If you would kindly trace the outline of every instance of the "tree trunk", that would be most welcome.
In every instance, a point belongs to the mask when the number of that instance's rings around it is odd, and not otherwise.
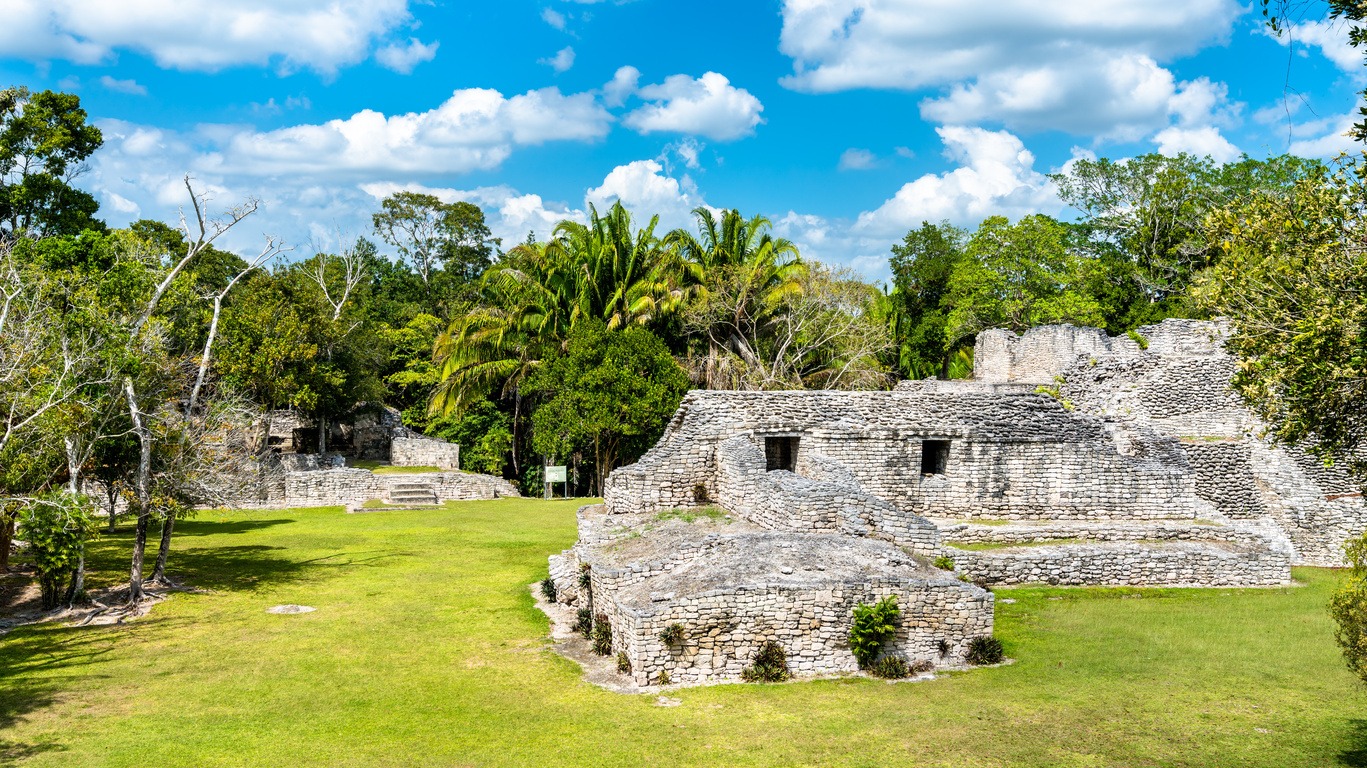
[[[116,525],[117,499],[117,481],[109,480],[106,486],[106,492],[108,500],[108,532],[114,533]]]
[[[318,419],[318,453],[321,456],[327,452],[327,430],[328,420],[326,416],[320,415]]]
[[[124,387],[134,431],[139,440],[140,450],[139,463],[135,482],[136,512],[137,525],[131,562],[129,588],[129,604],[137,604],[144,597],[143,580],[143,568],[150,515],[152,437],[142,418],[131,378],[125,378]]]
[[[79,477],[80,463],[78,438],[72,435],[64,437],[64,442],[68,465],[68,492],[74,496],[79,493],[80,485]]]
[[[68,608],[74,607],[75,601],[84,594],[85,562],[84,551],[79,557],[77,566],[66,594],[66,601]]]
[[[514,395],[515,401],[513,424],[513,433],[512,456],[515,477],[519,487],[523,479],[520,464],[518,447],[519,441],[519,434],[521,397],[519,386],[515,391]]]
[[[16,521],[13,509],[0,511],[0,573],[7,572],[9,565],[9,561]]]
[[[155,583],[165,583],[165,570],[168,558],[175,518],[173,514],[168,513],[167,517],[163,520],[159,548],[151,580]]]

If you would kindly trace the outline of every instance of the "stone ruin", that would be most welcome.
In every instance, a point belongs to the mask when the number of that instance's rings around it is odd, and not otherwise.
[[[635,683],[733,681],[765,640],[782,644],[795,676],[854,671],[857,665],[846,643],[854,606],[896,594],[904,614],[901,627],[884,652],[944,668],[962,664],[969,641],[992,632],[994,585],[1030,584],[1252,587],[1289,583],[1291,564],[1340,565],[1342,541],[1367,529],[1367,509],[1349,477],[1301,451],[1265,441],[1262,426],[1228,387],[1236,361],[1224,351],[1219,323],[1172,320],[1115,338],[1095,329],[1051,325],[1022,334],[986,331],[977,338],[974,381],[905,381],[888,392],[689,392],[655,448],[607,478],[604,504],[580,509],[578,543],[549,562],[560,600],[604,616],[611,626],[613,651],[625,653]],[[667,644],[660,633],[673,624],[683,625],[683,641]]]
[[[264,423],[247,430],[253,435],[265,433],[269,450],[266,466],[241,483],[246,490],[238,503],[244,506],[286,507],[337,506],[359,507],[369,500],[400,506],[433,505],[452,500],[470,500],[520,496],[515,486],[502,478],[459,470],[459,445],[416,433],[403,425],[400,413],[391,407],[362,403],[349,414],[329,425],[328,453],[317,453],[318,433],[316,422],[294,410],[272,411]],[[350,465],[357,461],[379,461],[395,467],[432,467],[435,471],[383,475]]]

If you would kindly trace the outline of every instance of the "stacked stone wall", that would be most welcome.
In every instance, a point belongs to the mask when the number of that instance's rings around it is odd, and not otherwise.
[[[785,471],[766,472],[765,454],[747,438],[739,437],[722,442],[717,449],[716,499],[723,507],[766,529],[799,532],[837,531],[851,535],[883,538],[920,554],[933,555],[938,547],[938,535],[934,526],[919,516],[903,512],[882,499],[862,489],[850,471],[826,458],[809,454],[799,461],[822,477],[836,480],[818,480]]]
[[[424,473],[379,475],[364,469],[347,468],[288,473],[284,475],[283,496],[266,500],[269,506],[291,507],[308,506],[357,505],[369,500],[391,501],[393,487],[400,484],[426,483],[432,486],[439,501],[488,499],[521,495],[512,484],[502,478],[465,472]]]
[[[608,600],[594,608],[610,617],[615,650],[625,651],[632,666],[632,675],[638,686],[657,683],[663,671],[676,684],[739,679],[764,641],[777,641],[787,653],[789,669],[797,676],[850,673],[859,668],[847,645],[853,610],[858,603],[871,603],[896,594],[904,616],[896,636],[885,647],[885,653],[944,666],[962,664],[970,638],[992,633],[992,595],[949,579],[938,584],[899,580],[876,580],[864,583],[841,584],[815,583],[809,587],[772,585],[719,589],[653,603],[647,608],[636,609]],[[684,642],[668,647],[658,635],[674,622],[686,626]],[[940,641],[948,643],[947,653],[941,654]]]
[[[1010,551],[1001,550],[985,551],[948,550],[955,562],[956,570],[978,583],[993,585],[1040,583],[1059,585],[1110,585],[1200,587],[1228,586],[1233,587],[1267,586],[1289,583],[1290,558],[1288,552],[1185,542],[1165,544],[1124,543],[1058,546],[1029,546]]]
[[[439,469],[459,470],[459,446],[442,440],[426,437],[412,437],[395,438],[391,441],[389,460],[393,466],[422,467],[435,467]]]

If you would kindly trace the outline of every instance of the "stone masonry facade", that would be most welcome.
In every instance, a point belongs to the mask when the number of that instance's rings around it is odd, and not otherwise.
[[[779,641],[798,676],[854,670],[847,640],[853,606],[895,593],[903,607],[903,627],[886,652],[944,667],[959,664],[970,639],[992,632],[992,596],[983,586],[1024,583],[1198,586],[1263,586],[1289,583],[1292,564],[1339,565],[1343,540],[1367,529],[1367,509],[1349,477],[1296,449],[1273,444],[1228,386],[1235,362],[1224,350],[1220,323],[1172,320],[1116,338],[1096,329],[1050,326],[1025,332],[985,331],[976,341],[974,381],[905,381],[891,392],[690,392],[654,448],[607,479],[603,506],[581,509],[579,543],[550,562],[561,600],[591,609],[611,624],[614,651],[625,653],[637,684],[654,684],[662,672],[677,683],[737,679],[762,641]],[[658,635],[673,623],[682,626],[684,641],[670,647]]]

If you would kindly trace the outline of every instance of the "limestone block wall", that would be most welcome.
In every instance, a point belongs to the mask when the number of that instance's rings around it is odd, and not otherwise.
[[[387,495],[388,487],[384,477],[376,475],[368,470],[347,468],[310,471],[292,472],[285,474],[284,497],[278,501],[281,506],[327,506],[360,503],[370,499],[382,499]]]
[[[1021,335],[1005,330],[997,329],[985,331],[978,336],[974,351],[974,375],[977,380],[996,382],[1024,382],[1049,385],[1053,383],[1055,375],[1069,367],[1080,357],[1109,353],[1118,344],[1123,345],[1126,341],[1137,349],[1137,345],[1128,339],[1111,339],[1101,329],[1076,327],[1069,325],[1052,325],[1033,328]]]
[[[520,497],[520,492],[512,483],[500,477],[468,472],[445,472],[434,474],[398,475],[388,476],[392,482],[400,482],[404,478],[419,478],[432,484],[440,501],[489,499],[505,497]]]
[[[1108,520],[1104,521],[1025,523],[1002,525],[977,525],[937,520],[943,542],[951,544],[1003,544],[1073,540],[1100,542],[1176,541],[1219,542],[1261,548],[1275,548],[1281,546],[1289,553],[1289,549],[1258,530],[1224,525],[1165,520],[1141,523]]]
[[[1132,543],[1056,546],[1030,546],[1008,551],[1002,550],[976,551],[948,550],[955,562],[956,570],[976,582],[994,585],[1037,583],[1064,585],[1118,585],[1200,587],[1222,586],[1241,587],[1289,584],[1290,557],[1288,552],[1232,546],[1182,542],[1161,545]]]
[[[735,437],[720,443],[716,450],[717,473],[715,478],[716,500],[726,509],[765,529],[800,532],[837,531],[851,535],[884,538],[917,553],[933,556],[938,547],[938,534],[934,526],[919,516],[900,511],[884,500],[862,489],[853,479],[853,473],[826,458],[808,454],[800,463],[824,477],[844,481],[816,480],[786,471],[767,472],[764,453],[746,437]]]
[[[424,467],[436,467],[440,469],[459,470],[459,446],[442,440],[420,436],[413,437],[397,437],[391,440],[389,462],[395,466]]]
[[[970,638],[992,634],[992,594],[947,578],[936,584],[909,580],[877,580],[866,583],[840,584],[815,583],[809,587],[771,585],[717,589],[694,595],[654,601],[646,608],[636,608],[608,598],[594,608],[609,616],[615,649],[626,652],[637,685],[655,684],[664,671],[672,682],[690,683],[739,679],[763,642],[773,640],[784,647],[790,670],[797,676],[849,673],[859,668],[847,644],[854,606],[897,594],[904,618],[895,638],[886,645],[886,652],[912,660],[927,660],[938,666],[962,664]],[[684,642],[668,647],[658,635],[674,622],[686,626]],[[940,641],[948,642],[948,652],[941,656]]]
[[[1196,493],[1213,504],[1223,516],[1233,519],[1258,519],[1270,513],[1263,501],[1263,495],[1253,468],[1251,442],[1241,440],[1229,442],[1190,442],[1182,444],[1196,473]]]
[[[364,469],[346,468],[325,470],[293,472],[284,475],[283,497],[269,500],[273,506],[315,506],[356,505],[372,499],[391,501],[393,486],[408,483],[429,483],[440,501],[487,499],[519,496],[517,489],[508,481],[492,476],[461,472],[427,473],[379,475]]]

